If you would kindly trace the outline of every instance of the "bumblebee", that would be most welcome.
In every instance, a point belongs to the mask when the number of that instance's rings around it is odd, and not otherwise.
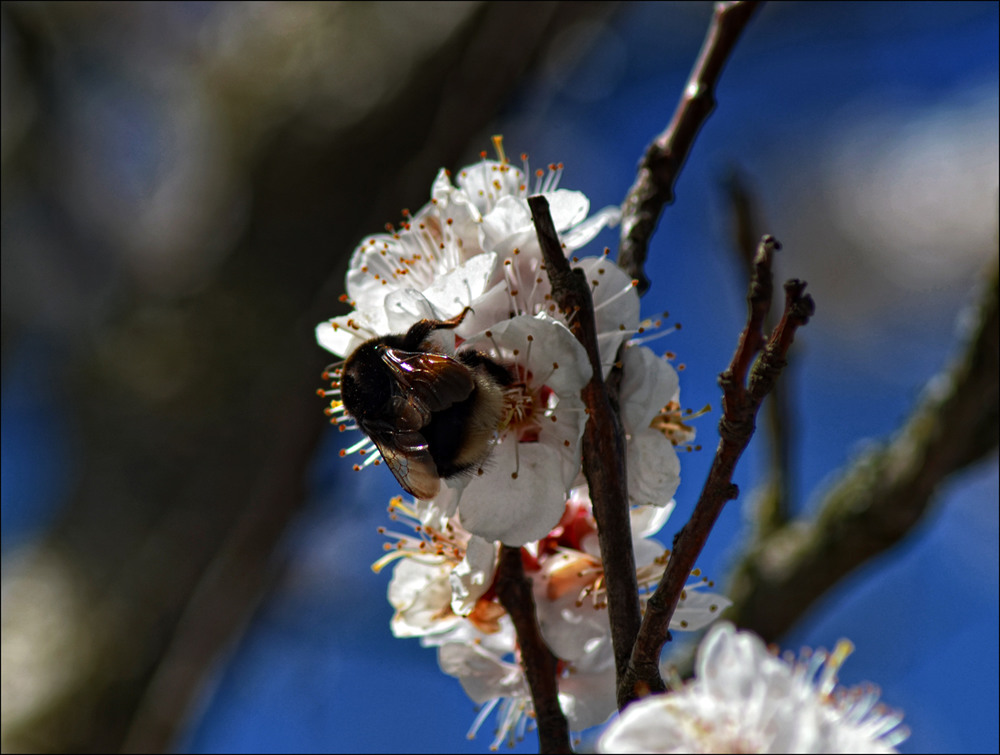
[[[405,334],[393,334],[370,339],[359,346],[344,363],[340,379],[341,401],[360,429],[368,435],[403,488],[418,499],[431,499],[439,492],[441,479],[469,473],[481,464],[489,454],[504,413],[504,389],[514,381],[510,370],[483,353],[472,349],[457,351],[454,357],[441,353],[430,338],[433,331],[458,327],[469,312],[468,308],[451,320],[424,319],[414,324]]]

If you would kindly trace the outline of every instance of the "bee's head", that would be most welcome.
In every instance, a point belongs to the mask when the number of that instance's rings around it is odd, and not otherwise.
[[[347,360],[343,368],[340,380],[341,399],[349,414],[356,419],[378,414],[390,399],[392,390],[392,375],[382,357],[387,345],[379,340],[373,340],[360,345]]]

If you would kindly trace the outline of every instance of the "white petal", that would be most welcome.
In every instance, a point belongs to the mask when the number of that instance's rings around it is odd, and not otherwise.
[[[523,315],[498,323],[491,330],[493,338],[489,339],[484,336],[470,339],[470,344],[489,352],[495,342],[506,355],[516,350],[520,353],[516,360],[532,373],[532,383],[536,385],[546,385],[560,396],[578,395],[590,379],[592,372],[586,352],[566,326],[544,313],[533,316]]]
[[[633,505],[665,506],[671,501],[680,483],[680,463],[675,449],[670,441],[660,432],[650,429],[645,429],[633,434],[627,444],[627,467],[629,498]]]
[[[589,218],[578,224],[561,235],[561,241],[568,249],[573,250],[581,248],[594,239],[605,226],[613,227],[619,222],[621,215],[620,209],[616,206],[610,206],[602,209]]]
[[[432,199],[439,203],[448,201],[451,195],[456,191],[450,179],[448,171],[443,168],[438,172],[432,185],[431,194]]]
[[[465,557],[451,572],[450,579],[452,592],[451,607],[453,612],[466,617],[474,608],[478,599],[491,587],[496,569],[497,548],[495,544],[473,535],[468,544]]]
[[[460,644],[450,643],[438,647],[438,662],[442,671],[459,679],[466,693],[474,702],[481,704],[497,697],[526,693],[525,684],[520,667],[516,664],[503,661],[477,643]]]
[[[421,292],[410,288],[403,288],[390,291],[384,300],[384,305],[387,323],[388,333],[405,333],[413,324],[423,319],[442,319],[434,307]]]
[[[376,278],[373,272],[387,266],[391,269],[396,266],[392,263],[386,264],[386,260],[399,258],[399,242],[388,234],[377,234],[367,238],[353,251],[346,276],[346,288],[348,297],[360,308],[379,306],[387,291],[383,282],[385,278]]]
[[[720,594],[705,592],[691,588],[686,588],[684,596],[679,602],[671,619],[670,628],[674,630],[695,631],[700,629],[715,621],[726,608],[732,605],[732,601]]]
[[[678,394],[679,384],[677,373],[665,359],[656,356],[649,348],[641,346],[634,346],[626,348],[623,355],[623,374],[621,388],[621,416],[626,432],[633,433],[648,426],[661,409]]]
[[[581,192],[561,189],[543,194],[548,202],[550,211],[556,230],[561,233],[585,220],[590,206],[589,199]]]
[[[637,565],[645,565],[651,569],[655,560],[663,556],[665,549],[663,544],[655,540],[646,538],[636,539],[633,535],[633,547],[635,554],[635,561]],[[662,571],[662,566],[656,567]]]
[[[332,321],[326,321],[317,325],[315,329],[315,336],[318,344],[325,349],[337,355],[342,355],[341,349],[347,345],[349,339],[344,339],[342,335],[338,332],[339,328],[335,329]]]
[[[675,501],[671,500],[666,505],[658,506],[641,506],[632,508],[630,512],[631,525],[633,540],[650,537],[658,533],[668,520],[675,507]]]
[[[706,752],[705,745],[700,739],[697,729],[698,719],[675,706],[674,696],[667,694],[656,694],[632,703],[608,729],[598,742],[597,750],[602,753],[689,753]]]
[[[467,166],[459,171],[457,182],[460,189],[485,213],[500,199],[506,197],[518,197],[522,195],[521,189],[525,181],[522,171],[512,166],[496,161],[484,160],[478,163]]]
[[[516,637],[508,616],[504,615],[500,619],[500,631],[492,634],[484,634],[473,622],[462,619],[447,631],[439,633],[428,634],[420,637],[420,643],[422,647],[432,647],[436,648],[448,644],[464,644],[475,643],[481,645],[496,657],[503,657],[512,652]]]
[[[559,471],[563,489],[569,489],[575,481],[581,469],[581,443],[586,421],[583,401],[575,395],[558,397],[558,402],[552,405],[553,409],[551,417],[555,417],[555,421],[543,421],[537,444],[554,450],[560,461]]]
[[[587,673],[577,669],[559,681],[559,701],[572,731],[579,731],[603,723],[613,714],[617,707],[615,692],[615,670],[613,664],[597,672]]]
[[[455,515],[460,500],[469,479],[462,477],[453,477],[442,480],[443,483],[437,496],[433,500],[432,504],[436,510],[440,510],[446,518],[450,518]],[[418,500],[416,504],[418,508],[424,503]]]
[[[606,377],[613,365],[621,344],[634,335],[638,328],[640,307],[638,293],[630,278],[605,256],[582,258],[575,266],[583,270],[591,285],[595,314],[595,325],[597,330],[599,351],[602,357],[603,370]]]
[[[490,469],[472,478],[464,491],[459,507],[459,514],[462,525],[470,532],[491,541],[499,541],[511,546],[520,546],[543,537],[559,522],[564,509],[566,498],[566,486],[553,471],[559,468],[561,460],[557,451],[541,443],[525,443],[503,442],[498,444],[490,459]],[[518,453],[519,459],[515,459],[515,445],[520,446]],[[510,476],[517,468],[517,479]]]
[[[451,243],[460,250],[464,258],[470,258],[483,251],[479,244],[479,226],[482,221],[482,215],[475,202],[464,192],[451,186],[450,182],[443,170],[432,191],[434,216],[426,220],[449,230]],[[445,222],[441,222],[442,217]]]
[[[366,312],[354,311],[354,312],[320,323],[315,330],[317,341],[321,346],[336,355],[345,358],[349,356],[359,346],[365,341],[380,334],[388,332],[388,327],[382,311],[382,317],[372,317]]]
[[[465,339],[473,337],[492,327],[498,323],[506,320],[511,315],[511,301],[507,282],[502,279],[490,287],[471,302],[472,309],[455,332]]]
[[[480,228],[480,243],[485,250],[494,250],[503,240],[512,236],[529,232],[534,233],[534,229],[529,208],[525,200],[509,196],[504,196],[499,199],[493,209],[484,216]]]
[[[448,577],[451,567],[447,564],[432,565],[402,558],[395,566],[388,590],[389,601],[397,611],[390,624],[395,637],[413,637],[447,630],[461,619],[446,608],[451,600],[451,588]]]
[[[580,661],[586,654],[602,658],[613,665],[613,649],[611,644],[610,627],[607,608],[597,610],[587,598],[581,606],[576,605],[576,593],[564,595],[555,601],[548,601],[544,611],[539,608],[538,616],[543,636],[553,653],[563,660],[573,663]]]
[[[488,289],[502,281],[502,276],[497,275],[497,256],[493,253],[483,253],[471,258],[446,274],[438,277],[430,287],[424,289],[423,294],[439,313],[443,320],[457,315],[467,306],[473,305]],[[479,328],[489,327],[490,323]],[[478,308],[474,307],[473,316]]]
[[[759,672],[761,661],[768,655],[765,646],[757,636],[747,632],[737,632],[730,622],[720,622],[713,627],[700,645],[696,662],[698,679],[708,694],[719,699],[749,699]]]

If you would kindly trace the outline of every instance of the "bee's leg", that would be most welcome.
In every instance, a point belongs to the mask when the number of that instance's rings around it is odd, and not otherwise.
[[[467,305],[457,316],[446,320],[423,319],[411,326],[404,338],[404,348],[413,351],[418,350],[430,333],[438,329],[452,329],[460,325],[468,313],[473,309]]]
[[[471,311],[473,311],[471,306],[466,306],[459,314],[449,320],[439,321],[430,321],[432,322],[436,322],[435,329],[449,329],[454,328],[461,324],[466,316]]]

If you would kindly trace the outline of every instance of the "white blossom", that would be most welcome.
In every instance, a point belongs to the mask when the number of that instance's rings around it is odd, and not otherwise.
[[[618,208],[606,208],[588,219],[589,201],[582,193],[557,188],[562,169],[552,165],[548,175],[539,176],[531,192],[525,172],[502,161],[485,160],[460,171],[457,186],[453,185],[446,170],[440,171],[432,187],[432,201],[404,221],[400,229],[366,238],[353,252],[346,277],[347,299],[356,308],[351,313],[319,324],[315,330],[318,343],[336,355],[346,357],[367,338],[404,331],[420,318],[449,319],[471,305],[474,314],[458,329],[459,336],[483,330],[513,312],[534,314],[542,309],[526,306],[510,309],[510,282],[507,277],[511,259],[522,254],[541,259],[526,199],[531,194],[544,195],[567,253],[586,245],[604,226],[618,221]]]
[[[347,277],[347,297],[355,311],[317,325],[317,342],[338,356],[348,357],[364,340],[402,332],[421,319],[446,320],[465,313],[458,327],[432,333],[443,354],[454,356],[457,350],[479,350],[509,370],[514,381],[504,391],[505,408],[487,459],[479,467],[446,479],[430,504],[450,515],[457,513],[464,527],[477,536],[515,546],[541,538],[559,521],[567,493],[579,475],[581,438],[586,418],[579,394],[593,373],[585,352],[566,327],[565,318],[554,302],[527,200],[530,193],[545,196],[567,255],[591,240],[604,226],[618,221],[618,208],[606,208],[589,217],[590,203],[583,193],[557,188],[563,167],[551,165],[531,182],[526,161],[523,169],[486,159],[459,172],[455,182],[442,170],[433,183],[431,202],[406,219],[401,228],[367,238],[353,253]],[[573,260],[591,283],[604,372],[609,370],[620,345],[639,330],[639,304],[633,281],[603,256]],[[352,419],[339,399],[338,373],[333,369],[330,416],[343,429],[349,429]],[[379,450],[367,438],[344,450],[364,457],[357,469],[381,462]]]
[[[381,527],[382,533],[396,540],[387,546],[387,553],[372,566],[377,573],[389,563],[395,563],[387,597],[396,611],[390,624],[395,637],[420,637],[425,644],[436,644],[428,638],[438,637],[438,641],[462,631],[465,624],[470,623],[486,635],[500,630],[497,622],[504,612],[495,600],[484,597],[492,585],[496,568],[496,546],[468,533],[454,518],[450,519],[431,506],[419,512],[415,504],[407,504],[398,496],[391,501],[390,510],[394,521],[412,532],[401,532]]]
[[[591,367],[582,346],[564,325],[543,313],[532,317],[524,315],[500,322],[488,332],[469,340],[466,345],[486,352],[515,369],[519,379],[506,391],[507,413],[488,464],[468,479],[459,479],[455,485],[461,490],[458,506],[463,527],[485,538],[517,547],[545,536],[560,520],[569,489],[580,470],[581,454],[580,445],[586,418],[580,392],[591,377]]]
[[[641,606],[663,574],[669,555],[653,537],[668,519],[679,480],[679,464],[674,446],[691,436],[679,419],[678,376],[669,363],[632,339],[642,331],[635,282],[603,255],[577,258],[572,254],[620,217],[617,207],[590,214],[590,202],[583,193],[559,188],[562,166],[552,165],[534,176],[507,163],[498,141],[499,161],[483,160],[452,175],[442,169],[432,185],[430,202],[386,233],[369,236],[353,251],[347,275],[345,299],[354,310],[316,326],[317,342],[345,360],[366,340],[405,333],[420,320],[454,321],[451,327],[435,329],[421,347],[455,359],[474,350],[477,364],[485,362],[494,381],[483,388],[490,397],[488,456],[433,485],[418,487],[425,500],[391,502],[395,526],[407,531],[383,530],[393,541],[373,569],[394,565],[387,596],[394,609],[392,632],[436,648],[441,669],[459,680],[470,698],[483,706],[471,731],[496,711],[498,722],[495,745],[522,737],[535,715],[511,621],[495,594],[498,543],[521,548],[544,640],[557,657],[558,699],[572,729],[579,730],[604,722],[615,710],[615,673],[600,548],[581,469],[581,442],[587,418],[581,394],[597,369],[568,327],[573,323],[555,302],[528,204],[529,193],[545,196],[566,254],[591,286],[601,371],[606,377],[616,363],[623,369],[619,395],[627,445],[632,528]],[[696,575],[681,598],[670,629],[697,629],[713,621],[730,601],[707,590],[712,584]],[[339,365],[332,366],[329,415],[345,430],[353,421],[340,399]],[[396,452],[383,438],[379,447],[366,437],[343,451],[364,457],[356,469],[379,463],[381,450]],[[396,476],[407,477],[405,448],[390,458]],[[416,438],[407,449],[427,450]]]
[[[658,357],[646,346],[630,346],[624,350],[622,357],[622,380],[620,392],[621,420],[626,434],[628,461],[627,467],[629,498],[633,505],[664,505],[672,499],[680,483],[680,463],[672,439],[660,428],[652,426],[668,404],[679,402],[679,383],[677,373],[665,358]]]
[[[909,734],[900,724],[901,715],[878,704],[879,690],[870,685],[845,690],[837,686],[836,673],[853,647],[843,640],[831,655],[823,651],[803,654],[799,659],[773,656],[757,636],[724,622],[714,626],[699,648],[694,680],[673,691],[648,697],[630,705],[602,736],[597,749],[605,753],[888,753]]]
[[[493,750],[505,742],[513,743],[523,736],[534,715],[531,694],[521,665],[513,631],[505,631],[510,623],[509,617],[504,617],[502,631],[490,637],[471,630],[466,635],[438,645],[438,659],[441,670],[457,678],[470,699],[483,706],[470,728],[470,738],[492,712],[497,711],[496,737],[491,746]],[[559,660],[557,681],[559,702],[571,730],[580,731],[605,721],[615,707],[615,672],[613,664],[592,663],[590,657],[574,665]]]

